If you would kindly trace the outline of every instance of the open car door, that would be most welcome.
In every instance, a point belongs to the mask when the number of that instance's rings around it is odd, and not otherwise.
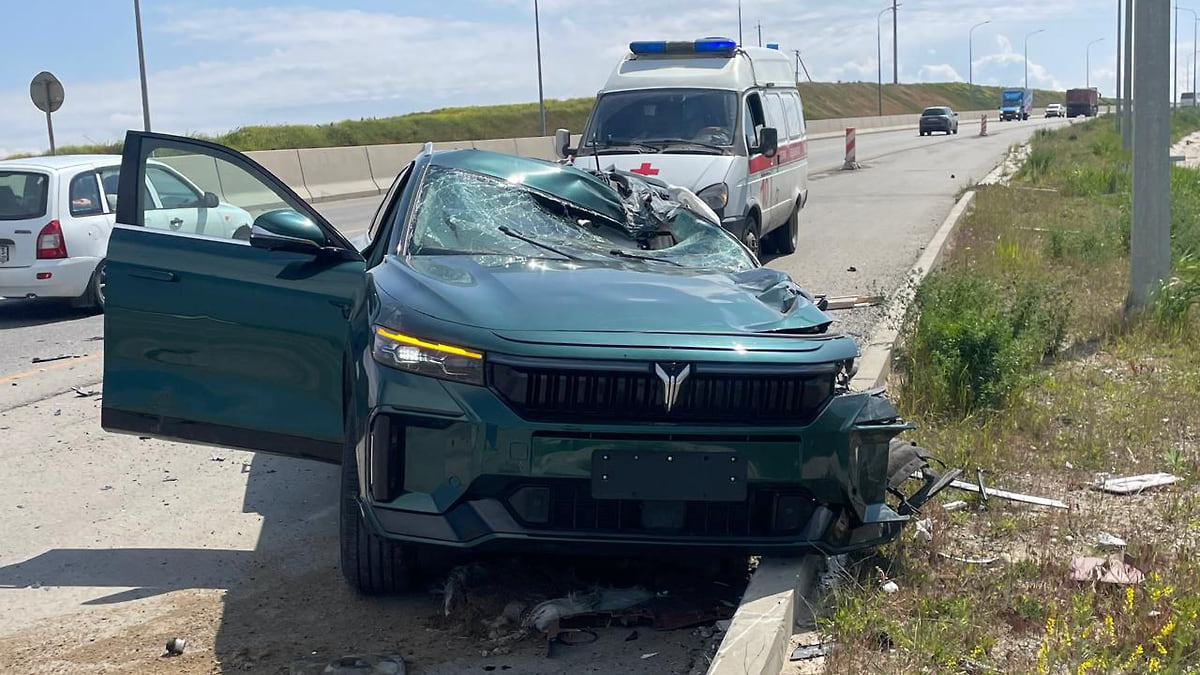
[[[368,334],[368,282],[363,259],[347,240],[280,180],[240,153],[206,141],[131,131],[126,136],[119,180],[116,221],[109,243],[105,269],[106,293],[102,426],[107,430],[339,462],[349,434],[355,433],[352,398],[360,373],[360,359]],[[146,191],[148,166],[165,165],[203,191],[215,194],[222,208],[210,212],[226,220],[249,219],[251,232],[247,241],[238,221],[232,227],[174,228],[154,211],[166,207]]]

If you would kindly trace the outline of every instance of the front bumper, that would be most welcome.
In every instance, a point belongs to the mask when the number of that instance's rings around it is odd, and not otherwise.
[[[27,267],[0,267],[0,297],[13,298],[37,297],[46,298],[73,298],[81,296],[86,289],[99,261],[96,257],[73,257],[54,260],[39,260]],[[44,273],[50,274],[49,279],[38,279],[37,275]]]
[[[890,439],[908,427],[881,396],[862,393],[834,396],[811,422],[803,426],[542,423],[523,420],[489,389],[439,381],[380,368],[369,430],[359,448],[360,500],[365,519],[383,536],[405,542],[481,550],[506,549],[565,551],[653,548],[692,548],[747,552],[839,552],[874,546],[894,538],[906,520],[885,503]],[[744,483],[743,492],[726,490],[729,479]],[[623,465],[605,464],[622,457]]]

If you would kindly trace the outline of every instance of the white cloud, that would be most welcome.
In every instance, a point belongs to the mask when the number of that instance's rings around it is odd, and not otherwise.
[[[958,74],[954,67],[948,64],[937,64],[935,65],[924,65],[919,69],[917,79],[923,82],[960,82],[965,81],[965,78]]]

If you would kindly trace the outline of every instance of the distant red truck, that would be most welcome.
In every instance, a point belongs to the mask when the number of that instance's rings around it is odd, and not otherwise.
[[[1099,106],[1099,94],[1096,87],[1070,89],[1066,91],[1066,116],[1070,118],[1082,115],[1089,117],[1097,115]]]

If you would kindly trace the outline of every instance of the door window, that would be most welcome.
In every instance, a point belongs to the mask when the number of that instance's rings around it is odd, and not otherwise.
[[[150,165],[146,167],[146,178],[158,196],[161,208],[171,209],[186,206],[194,206],[201,196],[198,191],[172,172],[160,166]]]
[[[743,125],[748,151],[759,146],[759,129],[766,126],[762,101],[757,93],[747,95],[745,108],[743,115]]]
[[[41,173],[14,171],[0,171],[0,220],[20,220],[38,218],[46,214],[47,206],[48,176]]]
[[[96,215],[104,212],[104,204],[101,196],[97,174],[90,171],[76,176],[71,180],[68,193],[71,215],[77,217]]]
[[[782,97],[777,93],[771,93],[767,95],[767,125],[776,128],[780,139],[785,139],[789,137],[788,133],[788,129],[783,108]]]
[[[803,122],[799,96],[794,91],[783,97],[789,124],[789,139],[797,139],[801,137],[803,133]]]

